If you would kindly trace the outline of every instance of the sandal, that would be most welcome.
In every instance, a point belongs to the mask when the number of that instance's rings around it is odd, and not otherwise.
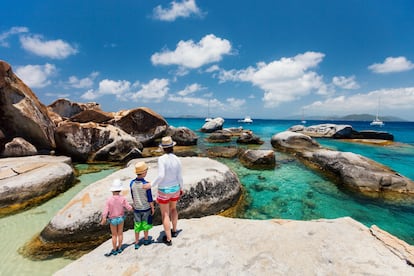
[[[178,236],[178,231],[173,231],[171,228],[171,236],[175,238],[176,237]]]
[[[119,254],[123,252],[123,249],[121,247],[117,250],[117,254]]]
[[[103,254],[107,257],[112,256],[110,255],[114,255],[114,256],[118,254],[117,250],[112,249],[109,253],[107,253]]]
[[[163,241],[167,246],[171,246],[172,245],[172,241],[170,241],[172,240],[168,241],[166,236],[163,237]]]
[[[135,243],[135,247],[134,245],[135,249],[139,249],[140,245],[139,243]]]
[[[144,246],[146,246],[152,243],[152,240],[148,239],[144,239],[143,242]]]

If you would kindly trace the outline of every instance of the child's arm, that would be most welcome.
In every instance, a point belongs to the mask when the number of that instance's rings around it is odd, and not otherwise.
[[[100,223],[101,225],[105,225],[107,221],[107,218],[106,217],[102,217],[102,219]]]
[[[154,215],[155,211],[154,202],[150,202],[151,212],[152,215]]]

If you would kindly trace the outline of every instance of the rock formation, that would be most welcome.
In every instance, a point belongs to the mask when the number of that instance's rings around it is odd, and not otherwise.
[[[275,152],[272,150],[245,150],[240,154],[239,159],[242,165],[248,168],[253,169],[274,169],[276,165],[275,156]]]
[[[107,239],[109,233],[108,226],[103,226],[99,224],[106,199],[111,195],[109,188],[114,178],[119,178],[123,182],[124,188],[123,194],[131,201],[130,193],[128,189],[129,182],[136,177],[133,165],[138,160],[132,160],[126,168],[118,171],[111,175],[88,186],[79,193],[53,217],[49,224],[44,228],[39,237],[25,247],[25,254],[39,258],[46,258],[56,253],[72,249],[90,249]],[[241,195],[241,185],[237,177],[227,166],[209,158],[191,157],[180,158],[183,164],[184,194],[178,205],[180,218],[187,218],[200,217],[219,213],[229,208],[235,204]],[[154,179],[157,175],[157,158],[139,159],[139,161],[145,160],[149,166],[147,179]],[[125,224],[125,228],[133,229],[133,215],[129,212]],[[155,224],[161,223],[158,207],[154,219]],[[153,195],[157,190],[153,188]]]
[[[410,197],[414,197],[414,182],[383,165],[360,155],[349,152],[341,152],[323,148],[309,136],[302,134],[289,131],[285,131],[274,135],[271,139],[272,146],[280,150],[293,154],[306,164],[331,178],[337,183],[364,194],[376,197],[400,197],[406,195]]]
[[[319,124],[306,127],[302,125],[297,125],[290,128],[287,130],[291,131],[304,134],[313,137],[317,138],[323,137],[323,138],[346,139],[371,139],[386,140],[393,141],[395,137],[391,134],[386,132],[380,131],[374,131],[370,130],[358,131],[354,130],[351,125],[325,124]]]
[[[7,143],[16,137],[21,137],[36,147],[39,152],[49,151],[55,148],[54,130],[55,126],[48,114],[46,106],[42,104],[28,86],[25,85],[13,72],[10,65],[5,62],[0,60],[0,119],[1,123],[0,128],[5,137],[3,143]],[[3,150],[0,147],[0,152]]]
[[[0,159],[0,216],[10,214],[14,212],[22,210],[33,205],[37,205],[45,201],[66,190],[73,185],[74,179],[74,173],[71,164],[70,158],[61,156],[62,157],[48,156],[42,155],[40,156],[35,156],[15,158],[4,158]]]
[[[203,132],[207,133],[211,133],[217,130],[221,130],[223,129],[224,119],[220,117],[217,117],[205,123],[202,127],[200,131]]]

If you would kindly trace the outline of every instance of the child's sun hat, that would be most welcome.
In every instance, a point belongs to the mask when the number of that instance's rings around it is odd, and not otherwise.
[[[114,192],[112,191],[121,191],[122,189],[122,184],[120,179],[115,179],[113,182],[111,187],[110,190],[110,191]]]
[[[135,173],[137,174],[141,174],[148,170],[148,165],[144,162],[140,161],[142,162],[137,162],[135,165]]]

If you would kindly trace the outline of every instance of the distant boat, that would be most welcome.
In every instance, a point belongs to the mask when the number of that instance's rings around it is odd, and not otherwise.
[[[243,123],[253,123],[253,121],[250,116],[246,116],[246,117],[243,118],[245,119],[238,120],[238,122]]]
[[[210,100],[208,100],[208,115],[205,119],[205,122],[208,122],[213,120],[214,119],[210,117]]]
[[[380,100],[378,100],[378,104],[376,116],[374,120],[369,124],[372,126],[379,126],[381,127],[385,125],[383,121],[379,119],[379,112]]]
[[[307,122],[304,118],[304,109],[302,109],[302,118],[301,122],[302,124],[306,124]]]

